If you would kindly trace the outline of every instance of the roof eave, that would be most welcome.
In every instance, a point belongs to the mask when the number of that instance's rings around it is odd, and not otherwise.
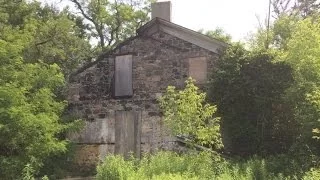
[[[191,43],[208,50],[219,54],[221,51],[229,46],[227,43],[211,38],[200,33],[189,29],[179,25],[173,23],[162,19],[160,18],[154,18],[154,19],[150,21],[146,24],[137,30],[138,35],[150,35],[149,30],[155,25],[159,25],[159,29],[164,32],[184,40]]]

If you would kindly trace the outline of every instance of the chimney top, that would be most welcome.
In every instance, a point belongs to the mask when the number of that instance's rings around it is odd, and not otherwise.
[[[171,3],[170,1],[166,1],[164,2],[160,2],[152,3],[151,6],[152,11],[151,16],[152,14],[152,19],[156,18],[157,17],[171,22]]]

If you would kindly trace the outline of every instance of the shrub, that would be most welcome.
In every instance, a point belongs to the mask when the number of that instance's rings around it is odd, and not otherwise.
[[[318,167],[317,169],[313,168],[305,174],[302,179],[305,180],[319,180],[320,178],[320,170]]]
[[[134,165],[132,161],[125,161],[123,158],[123,157],[116,155],[118,156],[107,156],[103,163],[97,166],[97,174],[96,179],[99,180],[125,180],[129,178],[130,177],[134,176],[135,172],[134,167]]]
[[[221,149],[223,146],[221,138],[220,129],[220,118],[216,116],[217,106],[206,103],[206,93],[200,92],[198,87],[194,85],[194,80],[190,77],[186,82],[186,87],[182,90],[177,90],[172,86],[168,86],[166,93],[159,99],[160,107],[164,115],[164,121],[165,125],[169,128],[174,135],[185,135],[189,137],[191,141],[191,145],[195,144],[199,144],[209,146],[216,150]]]

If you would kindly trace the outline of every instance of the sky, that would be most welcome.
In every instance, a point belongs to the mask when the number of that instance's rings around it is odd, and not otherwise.
[[[268,5],[269,0],[171,0],[172,4],[172,20],[173,22],[183,26],[197,31],[198,29],[212,30],[218,27],[222,28],[233,37],[234,40],[243,40],[247,37],[249,33],[255,31],[259,24],[258,16],[262,22],[266,17],[268,10]]]
[[[250,33],[254,32],[259,25],[259,21],[263,22],[266,17],[267,17],[269,0],[171,0],[172,6],[172,22],[193,30],[197,31],[201,29],[208,30],[213,30],[218,27],[222,28],[229,34],[230,34],[235,41],[247,39]],[[73,4],[68,3],[68,0],[52,0],[39,0],[43,2],[53,3],[57,3],[58,6],[62,7],[69,4],[73,8]],[[157,0],[160,1],[169,1],[167,0]]]

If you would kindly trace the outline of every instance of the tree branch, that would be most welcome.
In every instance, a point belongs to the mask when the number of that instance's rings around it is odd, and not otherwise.
[[[51,37],[50,39],[48,39],[46,40],[35,44],[35,46],[37,46],[45,44],[53,40],[52,39]]]
[[[86,14],[82,6],[78,1],[79,0],[69,0],[74,3],[80,11],[84,18],[88,20],[92,23],[93,23],[100,39],[100,44],[101,48],[104,48],[105,44],[101,26],[99,26],[97,22],[92,18],[88,15]]]
[[[115,28],[111,30],[110,35],[111,33],[111,37],[109,42],[109,46],[111,46],[112,40],[113,42],[115,38],[118,42],[119,40],[119,29],[121,25],[121,23],[120,16],[121,16],[119,11],[118,6],[117,0],[115,0],[115,5],[116,15],[115,13],[116,17],[115,16],[116,20],[116,26]],[[116,41],[115,43],[117,43]],[[114,37],[115,36],[117,37]]]
[[[69,0],[74,3],[81,12],[81,13],[85,18],[93,23],[95,23],[93,19],[88,16],[83,9],[80,3],[76,0]]]

